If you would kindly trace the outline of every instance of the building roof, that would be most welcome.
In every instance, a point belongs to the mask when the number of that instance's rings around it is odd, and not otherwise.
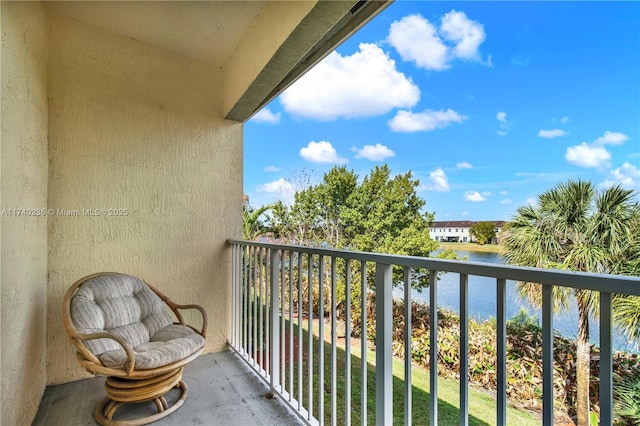
[[[503,227],[506,222],[504,221],[435,221],[429,226],[432,228],[470,228],[475,224],[481,222],[489,222],[494,224],[495,226],[500,228]]]

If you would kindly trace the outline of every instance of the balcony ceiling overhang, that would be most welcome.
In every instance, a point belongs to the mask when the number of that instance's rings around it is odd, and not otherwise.
[[[230,120],[245,121],[298,78],[390,3],[390,0],[370,1],[197,1],[73,2],[49,2],[49,7],[53,14],[60,15],[92,25],[113,33],[132,38],[221,68],[223,73],[223,115]]]

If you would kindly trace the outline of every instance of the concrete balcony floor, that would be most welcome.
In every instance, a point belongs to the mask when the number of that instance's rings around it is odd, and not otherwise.
[[[230,351],[203,355],[184,368],[183,380],[188,385],[188,395],[182,407],[169,416],[152,424],[154,425],[248,425],[299,425],[303,424],[295,414],[278,398],[268,398],[268,388],[243,361]],[[94,417],[94,409],[105,396],[103,388],[105,377],[97,377],[59,385],[51,386],[46,389],[33,425],[37,426],[54,425],[76,426],[97,424]],[[153,402],[121,407],[115,417],[124,420],[135,412],[153,414],[155,410]],[[170,394],[179,392],[175,389]],[[170,404],[170,395],[167,399]]]

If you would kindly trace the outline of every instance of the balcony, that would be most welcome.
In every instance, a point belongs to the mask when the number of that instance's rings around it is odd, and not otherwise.
[[[404,273],[404,284],[410,284],[412,271],[429,270],[430,315],[430,349],[429,424],[438,424],[438,363],[431,354],[438,353],[437,301],[438,295],[437,272],[452,272],[460,275],[460,325],[459,354],[469,353],[468,338],[468,278],[473,275],[496,278],[497,342],[495,365],[497,377],[495,424],[504,425],[512,423],[507,415],[507,343],[506,292],[507,280],[535,282],[543,285],[542,332],[543,349],[542,420],[543,425],[554,425],[554,362],[552,296],[553,285],[600,292],[600,351],[599,366],[600,424],[612,424],[613,408],[611,294],[640,295],[640,278],[570,272],[466,262],[240,241],[229,241],[232,248],[232,332],[229,345],[268,385],[272,393],[279,395],[307,424],[351,424],[353,416],[359,418],[361,423],[393,424],[395,410],[403,410],[404,424],[426,423],[426,419],[412,418],[412,405],[418,400],[413,398],[411,351],[411,311],[405,303],[404,342],[404,384],[401,407],[394,405],[392,363],[392,302],[393,268],[401,268]],[[350,340],[351,325],[348,320],[344,327],[344,351],[338,346],[338,290],[346,299],[344,305],[345,317],[350,318],[352,309],[361,309],[360,324],[366,324],[367,298],[351,298],[353,288],[358,288],[362,295],[375,288],[375,419],[368,418],[367,395],[367,364],[366,344],[361,344],[360,364],[361,378],[351,377],[352,359]],[[467,375],[462,374],[459,381],[459,422],[463,425],[469,424],[469,384]],[[467,356],[460,356],[460,371],[469,371]],[[411,285],[404,285],[404,300],[412,300]],[[352,384],[357,382],[359,401],[354,404]],[[339,396],[336,391],[338,379],[344,381],[344,392]],[[329,312],[319,308],[314,319],[313,305],[328,307]],[[362,327],[362,342],[366,341],[367,327]],[[344,411],[338,421],[338,406]],[[316,286],[314,291],[309,291],[309,282]]]
[[[80,381],[87,373],[78,365],[62,325],[61,303],[68,286],[81,276],[100,271],[117,271],[143,277],[179,300],[190,301],[194,296],[211,314],[205,356],[185,374],[193,389],[184,407],[164,423],[245,421],[253,406],[242,402],[262,398],[266,392],[276,394],[306,423],[335,423],[339,405],[355,407],[356,389],[348,389],[342,404],[335,393],[336,367],[343,360],[350,369],[349,344],[344,358],[336,346],[335,308],[318,326],[317,335],[329,335],[328,352],[311,359],[315,346],[325,346],[323,338],[314,343],[312,310],[303,318],[304,303],[289,296],[317,277],[331,289],[317,298],[337,298],[340,267],[376,271],[344,285],[367,289],[366,281],[375,282],[378,299],[374,381],[376,399],[368,420],[387,424],[392,417],[390,313],[393,267],[461,273],[463,307],[468,301],[466,278],[472,274],[495,277],[498,284],[498,380],[497,423],[507,423],[504,360],[505,338],[504,286],[507,279],[529,279],[545,284],[545,424],[551,424],[552,317],[548,305],[551,284],[603,291],[603,329],[610,329],[610,292],[639,295],[638,279],[567,273],[232,241],[230,250],[224,245],[228,238],[241,236],[243,123],[350,35],[389,5],[389,1],[311,1],[303,2],[0,2],[2,22],[2,211],[1,284],[2,339],[2,424],[32,424],[39,408],[36,424],[91,423],[95,398],[102,396],[102,379]],[[611,333],[603,333],[601,368],[603,423],[611,416]],[[215,388],[230,375],[252,383],[230,398],[226,386],[221,398],[236,399],[237,407],[216,405]],[[407,368],[402,395],[406,423],[425,421],[409,417],[419,398],[411,389],[411,368]],[[270,412],[262,405],[253,411],[259,421],[270,422],[271,415],[293,421],[288,410]],[[431,424],[438,418],[436,373],[431,375]],[[463,377],[460,391],[463,423],[468,418],[467,399],[470,389]],[[292,328],[313,350],[294,352]],[[249,380],[242,359],[268,386]],[[315,386],[303,364],[321,365],[310,375],[328,386]],[[431,327],[432,354],[438,350],[437,328]],[[223,358],[227,376],[215,374]],[[357,417],[352,409],[345,412],[347,424]],[[432,300],[437,299],[438,284],[432,281]],[[355,310],[361,301],[353,299],[345,307]],[[221,351],[228,347],[238,356]],[[468,349],[461,338],[462,354]]]
[[[541,283],[544,289],[543,314],[543,366],[542,425],[553,425],[553,316],[551,310],[551,287],[555,285],[599,291],[601,295],[600,334],[600,424],[612,424],[612,397],[611,294],[640,295],[640,277],[611,276],[444,260],[232,240],[232,331],[228,344],[231,350],[202,356],[184,371],[190,394],[182,408],[158,424],[175,425],[197,422],[212,424],[392,424],[395,410],[401,410],[404,424],[425,424],[427,419],[412,418],[412,404],[426,404],[423,393],[414,397],[411,356],[404,356],[403,390],[400,407],[393,393],[395,379],[392,372],[392,284],[394,267],[402,268],[406,284],[415,270],[429,270],[431,301],[438,298],[437,272],[452,272],[460,275],[460,353],[468,353],[468,277],[474,275],[496,278],[497,324],[496,372],[497,377],[495,425],[512,424],[507,414],[506,331],[506,280],[523,280]],[[48,387],[33,425],[60,423],[86,424],[91,422],[94,407],[103,396],[103,378],[97,378]],[[367,344],[361,344],[358,353],[352,353],[350,321],[340,325],[337,309],[338,290],[349,296],[356,287],[365,295],[373,281],[375,289],[375,366],[367,366]],[[429,424],[443,424],[438,412],[438,364],[430,355]],[[461,375],[459,382],[459,423],[470,424],[468,375]],[[343,307],[347,319],[355,308],[360,310],[359,324],[367,324],[367,299],[347,297]],[[430,354],[438,352],[437,310],[430,304]],[[405,308],[405,354],[411,354],[411,311]],[[123,417],[154,408],[150,402],[118,415]],[[367,388],[375,390],[375,407],[367,407]],[[314,314],[313,305],[330,307],[330,313]],[[360,376],[352,375],[352,362],[359,362]],[[467,357],[460,357],[461,372],[469,368]],[[404,300],[412,300],[410,285],[404,287]],[[366,342],[368,329],[363,327],[361,341]],[[315,283],[315,291],[308,292],[308,282]],[[338,395],[338,380],[345,383]],[[338,345],[339,335],[345,344]]]

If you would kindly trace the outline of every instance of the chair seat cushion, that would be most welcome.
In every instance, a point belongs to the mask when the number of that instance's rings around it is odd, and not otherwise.
[[[88,280],[77,290],[73,297],[71,305],[71,317],[79,333],[88,334],[106,331],[121,337],[133,347],[149,342],[152,336],[162,329],[172,324],[172,316],[168,313],[166,305],[161,299],[144,281],[128,275],[112,273],[95,277]],[[112,339],[95,339],[85,341],[86,347],[95,355],[99,357],[104,353],[122,349],[120,345]]]
[[[186,326],[178,324],[172,324],[160,330],[151,337],[149,342],[143,343],[133,348],[135,355],[135,369],[152,369],[168,365],[182,360],[200,350],[205,345],[205,340],[202,336]],[[122,349],[108,351],[101,354],[99,358],[106,367],[117,368],[123,368],[127,359],[126,352]]]

